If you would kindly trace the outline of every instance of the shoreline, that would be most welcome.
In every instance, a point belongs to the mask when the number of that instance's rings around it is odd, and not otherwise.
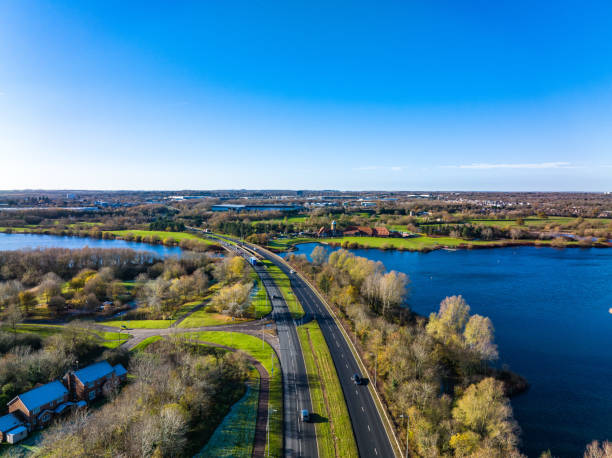
[[[482,249],[504,248],[528,246],[543,248],[553,248],[557,249],[574,248],[612,248],[612,242],[593,242],[587,245],[581,244],[578,242],[570,242],[559,245],[555,245],[535,240],[513,241],[494,241],[484,244],[474,244],[467,241],[454,246],[442,245],[435,245],[428,247],[416,248],[412,247],[382,246],[374,246],[366,244],[362,244],[352,241],[339,242],[322,239],[315,239],[304,241],[288,244],[287,248],[283,250],[273,247],[266,247],[277,253],[289,253],[297,250],[296,246],[301,244],[312,243],[318,243],[336,248],[353,249],[374,249],[382,251],[416,252],[425,253],[440,250],[450,251]]]

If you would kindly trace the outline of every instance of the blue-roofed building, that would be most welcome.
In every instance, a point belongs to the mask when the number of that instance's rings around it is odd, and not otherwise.
[[[115,375],[119,378],[121,382],[123,382],[127,380],[127,371],[122,364],[118,363],[120,364],[115,365],[113,368]]]
[[[16,397],[8,403],[9,411],[22,419],[28,426],[30,430],[36,427],[48,424],[52,419],[55,414],[55,409],[60,405],[69,401],[70,393],[62,383],[58,381],[54,381],[35,388]]]
[[[0,441],[7,441],[6,435],[7,433],[17,427],[22,425],[22,421],[15,415],[11,413],[0,417]]]
[[[120,365],[113,367],[106,361],[102,361],[76,371],[67,373],[64,378],[65,383],[78,401],[79,400],[92,401],[105,392],[117,386],[121,381],[125,380],[127,372],[124,367]],[[116,369],[120,374],[116,373]]]

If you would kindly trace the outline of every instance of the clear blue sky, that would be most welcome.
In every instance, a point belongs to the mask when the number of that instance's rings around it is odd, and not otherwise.
[[[348,2],[215,2],[37,1],[5,0],[0,3],[0,188],[176,189],[263,188],[482,190],[612,190],[612,3],[605,2],[528,1]]]

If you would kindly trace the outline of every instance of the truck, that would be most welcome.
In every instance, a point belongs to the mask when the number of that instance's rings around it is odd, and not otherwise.
[[[253,256],[249,258],[249,263],[254,266],[260,265],[260,263],[258,259],[255,257]]]

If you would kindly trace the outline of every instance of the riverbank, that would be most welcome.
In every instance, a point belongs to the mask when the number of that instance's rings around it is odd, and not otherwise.
[[[339,247],[351,249],[373,249],[418,252],[428,252],[443,249],[449,250],[494,248],[527,246],[565,248],[612,248],[612,242],[605,242],[582,240],[576,241],[559,238],[548,240],[513,240],[509,239],[485,241],[479,240],[470,241],[458,238],[447,237],[418,236],[409,238],[356,237],[316,238],[275,239],[270,242],[269,247],[275,251],[295,251],[295,245],[306,243],[320,243],[335,247]]]
[[[97,229],[87,230],[60,230],[36,227],[32,228],[26,227],[0,227],[0,233],[11,234],[24,234],[45,235],[63,237],[73,237],[88,238],[102,240],[122,240],[128,242],[133,242],[154,245],[162,245],[168,247],[179,247],[183,249],[194,251],[223,251],[222,247],[210,240],[189,232],[180,232],[139,230],[135,229],[131,230],[101,231]]]

